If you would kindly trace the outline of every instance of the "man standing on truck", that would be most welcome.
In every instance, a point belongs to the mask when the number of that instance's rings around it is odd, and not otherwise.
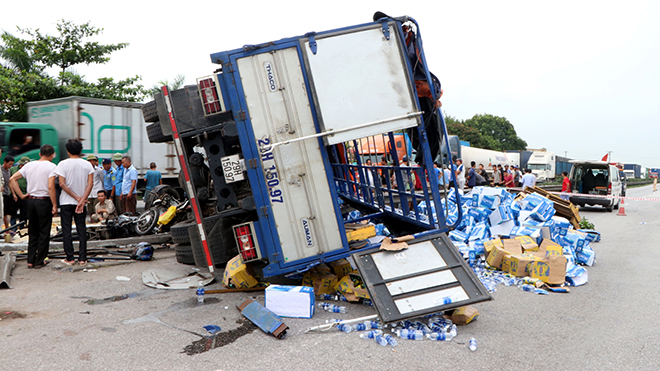
[[[114,198],[114,203],[116,207],[119,216],[125,212],[122,204],[121,197],[124,169],[122,165],[122,159],[123,155],[120,153],[116,153],[111,157],[117,167],[114,171],[114,178],[113,183],[112,194]]]
[[[123,155],[122,162],[124,169],[123,180],[121,188],[121,200],[123,204],[124,213],[128,213],[132,215],[136,215],[137,190],[136,188],[138,177],[138,173],[136,169],[132,164],[131,157],[127,155]]]
[[[55,187],[55,173],[56,165],[51,162],[55,155],[55,150],[52,145],[46,144],[40,148],[40,160],[27,163],[10,177],[10,186],[22,201],[28,205],[26,215],[20,215],[24,220],[28,220],[28,253],[27,262],[28,268],[41,268],[49,263],[44,259],[48,256],[52,219],[57,213],[57,205]],[[24,193],[18,183],[21,178],[26,178],[27,191]]]
[[[63,246],[66,257],[62,262],[67,265],[75,265],[72,231],[72,221],[75,221],[79,244],[79,264],[84,267],[87,263],[86,258],[87,246],[86,219],[88,198],[93,188],[94,182],[94,169],[90,162],[82,159],[81,154],[83,147],[82,143],[76,139],[69,139],[65,145],[69,158],[62,161],[58,164],[55,173],[59,178],[59,183],[62,190],[60,197],[61,223],[62,228]]]

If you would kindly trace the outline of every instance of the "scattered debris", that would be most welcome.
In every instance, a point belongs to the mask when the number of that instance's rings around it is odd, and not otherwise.
[[[201,281],[203,285],[207,285],[214,280],[214,276],[210,273],[205,273],[194,270],[191,272],[183,274],[179,272],[166,270],[149,270],[142,273],[142,281],[147,286],[158,289],[184,289],[197,288]]]
[[[9,283],[12,271],[15,268],[16,256],[14,253],[10,253],[6,255],[3,255],[0,259],[0,289],[4,288],[8,289],[11,288]]]
[[[221,327],[220,327],[216,325],[207,325],[202,327],[207,330],[211,335],[216,334],[216,333],[221,331]]]
[[[258,327],[249,321],[245,321],[238,328],[225,332],[216,334],[210,337],[203,337],[202,339],[192,342],[192,344],[186,346],[182,352],[188,355],[193,355],[203,353],[209,350],[225,346],[231,344],[241,337],[251,333]]]
[[[132,280],[128,277],[124,276],[118,276],[117,275],[116,280],[120,281],[124,281],[126,282]]]
[[[288,326],[282,322],[281,318],[260,304],[250,299],[243,299],[241,298],[237,304],[237,307],[245,317],[251,321],[265,332],[271,334],[280,340],[285,336]]]

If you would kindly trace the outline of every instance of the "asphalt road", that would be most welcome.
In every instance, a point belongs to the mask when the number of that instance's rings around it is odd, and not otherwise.
[[[591,244],[597,254],[595,266],[589,268],[589,283],[571,290],[569,294],[534,295],[512,287],[499,286],[493,301],[476,305],[481,314],[477,321],[459,328],[459,335],[451,343],[400,340],[397,347],[382,347],[372,341],[360,339],[356,333],[346,334],[336,331],[302,334],[305,329],[335,317],[348,319],[375,313],[373,308],[357,304],[348,304],[348,314],[337,315],[318,310],[313,319],[284,319],[290,330],[285,339],[278,340],[244,323],[235,305],[241,295],[263,300],[263,293],[207,295],[207,304],[198,307],[193,290],[155,290],[142,285],[141,272],[150,269],[167,269],[187,273],[191,268],[176,263],[172,249],[157,250],[155,261],[101,265],[96,272],[68,271],[49,266],[40,270],[27,270],[24,260],[19,262],[12,279],[12,290],[0,290],[0,370],[203,370],[373,370],[454,369],[461,370],[532,369],[631,370],[660,368],[660,326],[656,315],[660,302],[657,288],[660,254],[656,241],[660,239],[659,201],[627,201],[624,206],[627,216],[622,217],[599,208],[583,208],[580,214],[593,222],[602,235],[602,242]],[[221,326],[223,334],[217,338],[224,346],[193,355],[184,352],[206,331],[201,327],[210,324]],[[628,197],[659,197],[649,186],[628,190]],[[473,336],[478,342],[478,350],[471,353],[466,344]],[[124,300],[103,302],[98,299],[128,295]],[[131,277],[129,282],[116,280],[117,275]],[[222,288],[217,280],[206,289]],[[95,305],[85,302],[97,298]]]

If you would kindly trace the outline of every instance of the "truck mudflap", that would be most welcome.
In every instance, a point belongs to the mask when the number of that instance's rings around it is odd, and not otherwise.
[[[437,236],[412,241],[407,249],[396,251],[381,250],[377,248],[355,253],[352,256],[381,320],[385,323],[389,323],[440,312],[459,307],[493,299],[486,289],[458,252],[446,235]]]

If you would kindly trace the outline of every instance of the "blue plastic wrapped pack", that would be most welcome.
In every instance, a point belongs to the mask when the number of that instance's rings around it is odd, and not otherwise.
[[[356,210],[352,210],[354,211],[349,212],[346,218],[345,217],[345,221],[351,222],[356,220],[360,218],[361,216],[361,215],[360,211]]]
[[[555,214],[554,203],[548,200],[540,204],[535,207],[531,212],[530,217],[536,220],[543,222],[550,220]]]
[[[575,253],[581,251],[586,241],[586,238],[584,233],[569,229],[566,231],[566,235],[562,236],[561,241],[559,244],[563,247],[568,247]]]
[[[459,230],[453,230],[448,233],[448,235],[451,240],[465,243],[468,239],[469,235]]]
[[[484,239],[480,240],[472,240],[468,242],[468,246],[473,249],[474,249],[477,255],[484,255],[485,253],[484,243]]]
[[[523,210],[533,210],[538,206],[543,203],[548,202],[552,203],[553,202],[544,197],[538,194],[534,193],[528,195],[521,201]]]
[[[499,206],[493,210],[489,218],[490,223],[492,226],[500,224],[509,221],[513,220],[513,217],[510,206]]]
[[[390,236],[391,233],[390,232],[384,224],[380,223],[381,224],[376,224],[375,227],[376,235],[383,236]]]
[[[579,264],[587,265],[588,266],[592,266],[595,262],[595,251],[590,248],[589,243],[588,241],[579,252],[576,252],[576,259]]]
[[[588,271],[583,267],[577,265],[566,271],[566,283],[572,286],[578,286],[586,284],[588,281]]]
[[[485,220],[490,216],[493,211],[493,210],[485,208],[477,207],[473,207],[468,210],[468,215],[472,216],[476,222],[480,222]]]
[[[510,236],[529,236],[534,239],[537,239],[540,235],[540,229],[527,227],[517,226],[511,229]]]
[[[480,222],[473,226],[473,227],[470,233],[468,240],[480,240],[487,239],[489,236],[489,232],[487,224],[484,222]]]
[[[468,254],[470,247],[466,244],[464,242],[458,241],[452,239],[452,241],[455,247],[456,247],[463,257],[467,259],[468,258]]]
[[[594,230],[590,229],[578,229],[579,232],[585,233],[585,237],[587,241],[592,242],[599,242],[601,238],[601,234],[598,232]]]
[[[492,209],[496,208],[500,204],[500,200],[499,196],[495,195],[486,195],[481,194],[473,196],[473,204],[477,207],[482,207]],[[474,200],[476,197],[476,201]]]

